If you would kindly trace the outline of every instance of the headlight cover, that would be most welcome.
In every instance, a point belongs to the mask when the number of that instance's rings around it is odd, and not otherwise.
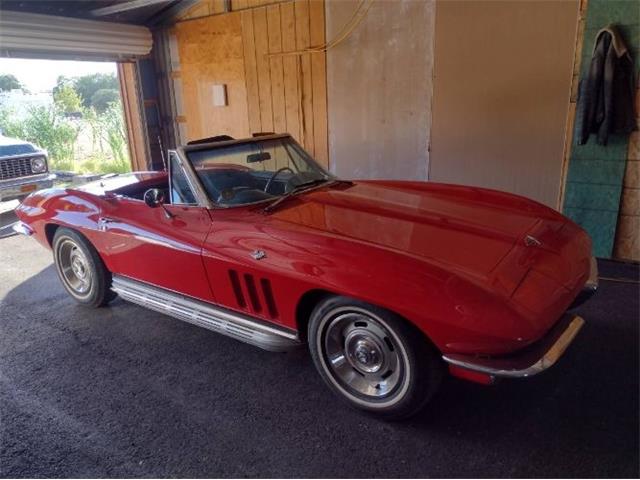
[[[35,157],[31,159],[31,169],[33,173],[42,173],[47,171],[47,165],[46,161],[44,157]]]

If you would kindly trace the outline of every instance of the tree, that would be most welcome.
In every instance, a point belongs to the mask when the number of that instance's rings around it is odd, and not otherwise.
[[[117,96],[119,89],[119,85],[116,76],[112,74],[97,73],[73,78],[73,84],[76,91],[82,100],[82,104],[86,107],[92,106],[92,99],[99,90],[114,90]]]
[[[21,89],[24,87],[19,80],[12,74],[0,74],[0,92],[9,91],[16,89]]]
[[[67,86],[69,86],[73,87],[74,83],[73,79],[71,79],[62,75],[61,75],[57,77],[56,84],[52,89],[52,93],[55,99],[56,94],[63,88]]]
[[[91,98],[90,102],[92,107],[94,107],[97,112],[102,113],[106,111],[112,103],[119,101],[119,94],[118,90],[112,89],[100,89],[95,92]]]
[[[70,83],[59,85],[59,88],[55,88],[53,92],[54,103],[63,113],[69,113],[80,112],[82,108],[82,102],[77,92]]]

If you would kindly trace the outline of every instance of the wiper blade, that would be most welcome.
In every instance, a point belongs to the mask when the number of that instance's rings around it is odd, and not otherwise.
[[[272,210],[285,200],[313,186],[326,183],[332,180],[326,179],[317,179],[302,183],[296,186],[290,191],[276,199],[275,201],[266,206],[263,210],[264,212],[268,212]]]

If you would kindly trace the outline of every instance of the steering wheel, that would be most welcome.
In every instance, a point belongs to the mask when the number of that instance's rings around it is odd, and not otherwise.
[[[290,171],[294,176],[295,172],[289,167],[282,167],[274,172],[267,182],[264,188],[264,193],[268,193],[269,188],[277,176],[281,173],[285,171]]]

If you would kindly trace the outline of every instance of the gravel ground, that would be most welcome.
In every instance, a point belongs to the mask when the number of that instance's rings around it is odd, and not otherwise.
[[[637,284],[603,281],[599,295],[579,310],[588,323],[557,366],[537,377],[485,387],[450,378],[424,413],[404,423],[385,423],[344,406],[324,387],[305,350],[284,354],[270,353],[117,300],[110,307],[92,311],[78,306],[64,293],[51,264],[51,254],[33,240],[17,236],[0,239],[0,477],[498,477],[637,477],[639,473],[639,289]],[[601,262],[602,276],[638,279],[638,266]]]

